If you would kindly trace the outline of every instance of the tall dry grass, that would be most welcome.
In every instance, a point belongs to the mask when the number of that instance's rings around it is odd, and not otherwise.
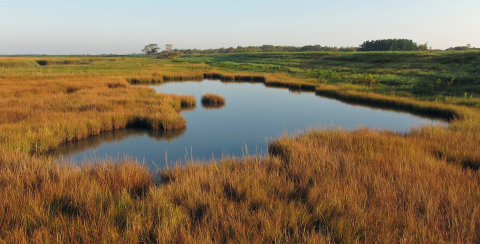
[[[102,242],[143,243],[243,242],[372,243],[480,243],[480,175],[479,171],[480,125],[478,109],[356,91],[355,87],[327,86],[317,87],[307,80],[299,80],[280,74],[267,74],[260,80],[257,74],[232,74],[208,68],[202,65],[174,64],[159,60],[117,58],[59,64],[54,58],[45,58],[52,61],[41,67],[7,67],[0,70],[0,206],[0,240],[8,243],[43,242],[94,243]],[[159,183],[141,163],[131,159],[98,161],[81,167],[53,164],[53,158],[39,157],[35,154],[57,148],[61,143],[128,126],[138,126],[161,130],[185,127],[185,120],[177,113],[183,107],[196,105],[191,97],[155,93],[149,88],[131,87],[127,80],[133,77],[151,77],[174,72],[174,77],[199,73],[207,78],[232,77],[231,81],[246,81],[263,82],[267,85],[309,89],[339,99],[435,114],[453,119],[449,127],[418,127],[407,134],[361,129],[354,131],[319,129],[296,135],[286,135],[269,143],[270,156],[263,158],[224,159],[212,162],[197,162],[159,172],[163,182]]]
[[[169,130],[182,128],[186,127],[186,121],[178,112],[182,107],[195,106],[195,98],[184,95],[180,96],[174,95],[158,94],[149,88],[131,88],[128,83],[119,79],[104,79],[95,81],[77,80],[43,82],[33,81],[28,81],[20,85],[11,84],[3,91],[4,95],[0,100],[0,125],[2,129],[0,133],[0,139],[8,149],[31,153],[40,153],[54,149],[63,142],[81,139],[105,131],[128,127],[143,127],[155,130]]]

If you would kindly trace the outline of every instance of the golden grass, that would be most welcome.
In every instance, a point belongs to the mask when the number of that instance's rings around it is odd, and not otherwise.
[[[224,105],[225,103],[225,98],[223,97],[218,94],[207,93],[203,95],[201,100],[203,105]]]
[[[164,243],[223,242],[394,243],[480,243],[480,171],[480,118],[478,109],[358,91],[355,86],[317,86],[307,80],[298,80],[284,75],[266,74],[261,81],[258,74],[230,74],[199,65],[171,64],[166,61],[118,58],[95,61],[85,64],[54,64],[38,67],[10,66],[0,70],[0,240],[8,243],[43,242],[93,243],[106,242],[157,242]],[[231,77],[231,81],[249,81],[294,88],[316,89],[316,93],[340,99],[435,114],[453,119],[449,127],[418,127],[407,134],[361,129],[354,131],[319,129],[296,135],[285,135],[269,143],[270,156],[262,159],[250,157],[239,159],[231,158],[213,162],[192,162],[190,166],[173,168],[160,172],[164,183],[158,184],[146,167],[131,159],[98,161],[80,168],[53,163],[53,158],[39,157],[35,154],[57,148],[61,143],[129,126],[139,126],[161,130],[183,128],[186,122],[177,112],[183,107],[196,105],[190,96],[159,94],[145,87],[131,87],[127,80],[133,77],[150,77],[168,73],[176,77],[188,76],[195,72],[208,78]],[[16,58],[29,61],[36,58]]]
[[[183,96],[159,94],[149,88],[139,88],[131,89],[125,81],[113,79],[97,80],[93,83],[88,80],[78,80],[43,82],[29,81],[21,85],[11,84],[8,88],[8,94],[0,99],[1,113],[0,124],[3,128],[0,134],[0,138],[7,140],[7,148],[29,153],[39,153],[54,149],[63,142],[80,139],[105,131],[133,126],[149,128],[155,130],[168,130],[186,127],[186,121],[178,112],[182,106],[195,106],[195,99],[190,96]]]
[[[38,67],[39,65],[38,63],[32,60],[13,59],[0,59],[0,68],[4,68],[23,67]]]
[[[169,73],[171,74],[160,73],[160,74],[155,72],[150,76],[137,77],[131,78],[127,78],[127,81],[132,84],[157,84],[165,82],[174,81],[202,81],[203,79],[203,74],[199,73],[190,73],[184,74],[186,73],[179,74]]]

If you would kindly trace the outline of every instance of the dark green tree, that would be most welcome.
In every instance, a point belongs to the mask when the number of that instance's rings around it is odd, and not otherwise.
[[[148,44],[150,45],[146,45],[142,51],[143,52],[148,55],[152,55],[157,54],[160,49],[157,44]]]
[[[416,43],[409,39],[380,39],[382,40],[366,41],[359,46],[358,51],[414,51],[418,50],[418,48],[417,43]]]

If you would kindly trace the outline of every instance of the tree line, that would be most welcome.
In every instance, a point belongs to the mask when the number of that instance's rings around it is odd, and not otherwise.
[[[165,51],[159,52],[160,49],[157,44],[149,44],[141,51],[147,54],[160,54],[165,57],[176,56],[186,54],[207,54],[230,53],[255,52],[299,52],[312,51],[345,52],[366,51],[364,52],[373,51],[425,51],[432,50],[432,48],[428,46],[428,42],[424,44],[418,44],[409,39],[382,39],[378,40],[364,41],[359,47],[335,47],[316,45],[308,45],[300,47],[292,46],[277,46],[273,45],[251,46],[244,47],[240,46],[236,47],[209,49],[174,49],[173,52],[169,52]],[[453,47],[446,50],[479,50],[468,45],[461,47]]]
[[[251,46],[243,47],[243,46],[224,48],[225,47],[214,49],[203,49],[205,50],[197,49],[175,49],[174,52],[185,54],[206,54],[229,53],[255,52],[293,52],[316,51],[332,51],[353,52],[357,50],[357,47],[333,47],[317,45],[307,45],[302,47],[288,46],[263,45],[261,46]]]

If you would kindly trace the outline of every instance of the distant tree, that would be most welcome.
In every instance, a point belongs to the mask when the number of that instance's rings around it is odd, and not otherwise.
[[[418,47],[416,43],[411,40],[407,39],[380,39],[382,40],[366,41],[359,46],[358,51],[414,51],[418,50]]]
[[[198,49],[175,49],[175,52],[182,54],[206,54],[229,53],[256,52],[293,52],[314,51],[318,51],[335,52],[339,51],[344,52],[353,52],[357,50],[357,47],[333,47],[317,45],[307,45],[302,47],[290,46],[283,46],[265,45],[260,46],[245,46],[247,47],[239,46],[237,48],[231,47],[227,48],[207,49],[202,50]]]
[[[245,49],[241,46],[237,46],[236,50],[234,51],[237,52],[245,52]]]
[[[301,46],[300,51],[319,51],[322,47],[319,45],[314,45],[316,46],[311,45],[307,45],[302,47]]]
[[[273,45],[262,45],[260,48],[262,52],[274,52],[275,49]]]
[[[157,54],[160,49],[157,44],[148,44],[150,45],[146,45],[142,51],[143,52],[148,55],[150,55]]]
[[[427,43],[418,45],[418,51],[428,51],[428,41]]]
[[[348,47],[342,47],[338,48],[338,51],[345,52],[354,52],[359,48],[355,47],[351,47],[347,46]]]

